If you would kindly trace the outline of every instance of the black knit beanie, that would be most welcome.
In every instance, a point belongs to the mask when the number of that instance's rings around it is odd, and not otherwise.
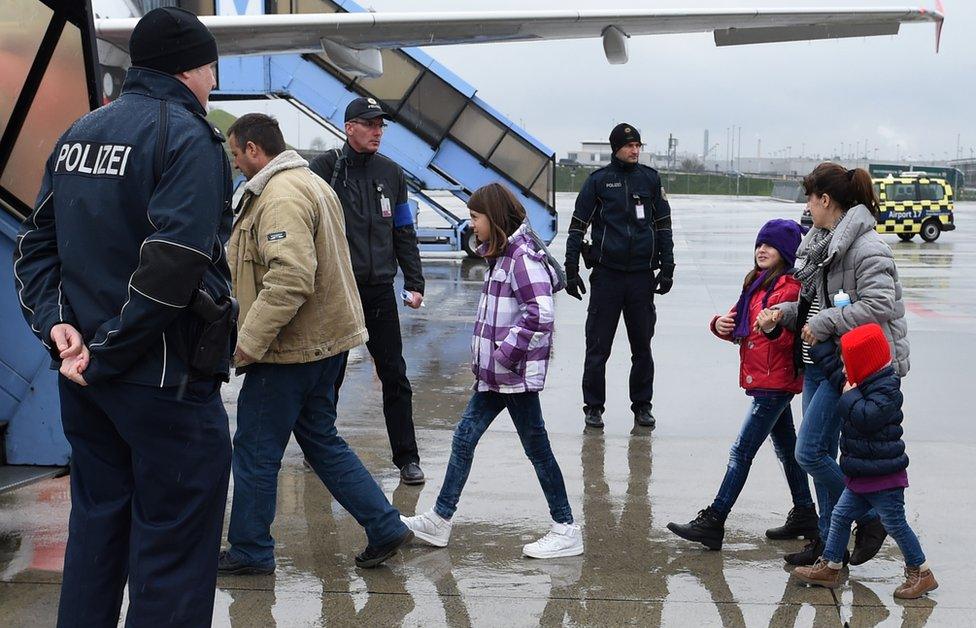
[[[642,143],[639,133],[635,127],[627,123],[620,123],[611,132],[609,138],[612,151],[615,154],[622,147],[631,142],[635,142]]]
[[[200,67],[217,61],[218,53],[215,38],[193,13],[178,8],[165,7],[151,10],[140,19],[130,37],[129,48],[132,65],[147,68],[168,74],[175,74]]]

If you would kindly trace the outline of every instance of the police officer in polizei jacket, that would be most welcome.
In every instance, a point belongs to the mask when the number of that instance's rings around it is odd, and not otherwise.
[[[421,307],[425,286],[412,211],[409,206],[404,172],[396,163],[378,153],[388,114],[374,98],[356,98],[347,105],[344,118],[347,141],[342,148],[329,151],[311,161],[309,168],[328,182],[338,195],[344,212],[346,232],[352,264],[365,316],[369,339],[367,346],[382,386],[383,410],[394,461],[405,484],[420,484],[424,482],[415,435],[412,411],[412,389],[406,375],[406,366],[402,353],[402,340],[393,282],[399,266],[403,273],[405,290],[408,294],[405,304],[414,309]]]
[[[60,138],[47,162],[36,207],[20,233],[15,262],[16,285],[27,321],[60,366],[59,386],[63,427],[71,448],[71,509],[58,619],[58,626],[117,626],[126,581],[129,599],[126,626],[210,626],[231,456],[228,421],[218,389],[227,376],[233,344],[234,311],[224,250],[231,224],[230,171],[221,134],[206,121],[206,102],[215,84],[214,65],[218,55],[215,39],[192,13],[173,8],[151,10],[136,25],[130,39],[131,64],[119,99],[78,119]]]
[[[611,164],[592,173],[580,191],[568,234],[566,260],[567,292],[579,300],[587,292],[579,272],[580,255],[592,270],[590,277],[591,292],[585,329],[586,349],[583,379],[584,416],[587,427],[602,428],[606,397],[605,368],[622,312],[632,354],[632,364],[629,382],[631,404],[636,425],[653,428],[655,424],[652,408],[654,368],[650,347],[656,321],[654,294],[667,294],[673,285],[674,262],[670,207],[657,170],[637,163],[642,146],[639,132],[632,124],[622,123],[613,128],[609,138],[613,154]],[[583,242],[587,229],[591,229],[591,243]]]

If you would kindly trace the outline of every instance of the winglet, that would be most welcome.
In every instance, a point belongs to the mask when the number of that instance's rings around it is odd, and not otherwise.
[[[936,0],[936,53],[938,54],[940,48],[941,36],[943,26],[945,17],[945,12],[943,4],[941,0]]]

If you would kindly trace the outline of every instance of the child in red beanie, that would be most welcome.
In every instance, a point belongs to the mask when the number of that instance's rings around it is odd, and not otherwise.
[[[937,588],[938,584],[927,564],[917,537],[905,519],[904,490],[908,485],[907,472],[908,460],[902,438],[903,396],[900,390],[900,379],[892,367],[889,343],[879,325],[872,323],[860,326],[843,335],[840,341],[843,364],[836,358],[836,347],[831,343],[820,343],[811,348],[811,356],[837,386],[847,377],[836,409],[842,420],[840,466],[845,475],[846,487],[832,513],[829,533],[823,556],[812,567],[799,567],[792,572],[806,583],[833,588],[839,585],[843,558],[849,539],[852,522],[872,508],[877,511],[886,531],[897,543],[906,561],[905,582],[895,590],[894,597],[902,599],[915,599]]]

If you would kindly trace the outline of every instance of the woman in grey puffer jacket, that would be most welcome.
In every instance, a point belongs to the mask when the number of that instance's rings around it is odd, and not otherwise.
[[[878,203],[869,173],[862,169],[848,170],[837,164],[822,163],[803,182],[814,224],[797,249],[797,277],[802,283],[799,302],[779,304],[760,323],[780,321],[789,328],[800,330],[795,347],[797,366],[804,369],[803,414],[796,447],[796,461],[814,480],[819,510],[820,539],[826,539],[833,507],[845,487],[843,474],[836,460],[841,424],[835,409],[841,392],[834,388],[808,354],[809,347],[818,342],[837,339],[855,327],[872,322],[882,327],[890,345],[893,365],[899,376],[905,376],[909,369],[909,348],[901,286],[891,250],[875,230]],[[887,534],[873,510],[858,523],[850,564],[860,564],[872,558],[880,548]],[[785,561],[795,565],[812,565],[823,551],[822,540],[810,541],[803,551],[785,556]],[[835,308],[834,299],[841,290],[850,296],[850,305]]]

